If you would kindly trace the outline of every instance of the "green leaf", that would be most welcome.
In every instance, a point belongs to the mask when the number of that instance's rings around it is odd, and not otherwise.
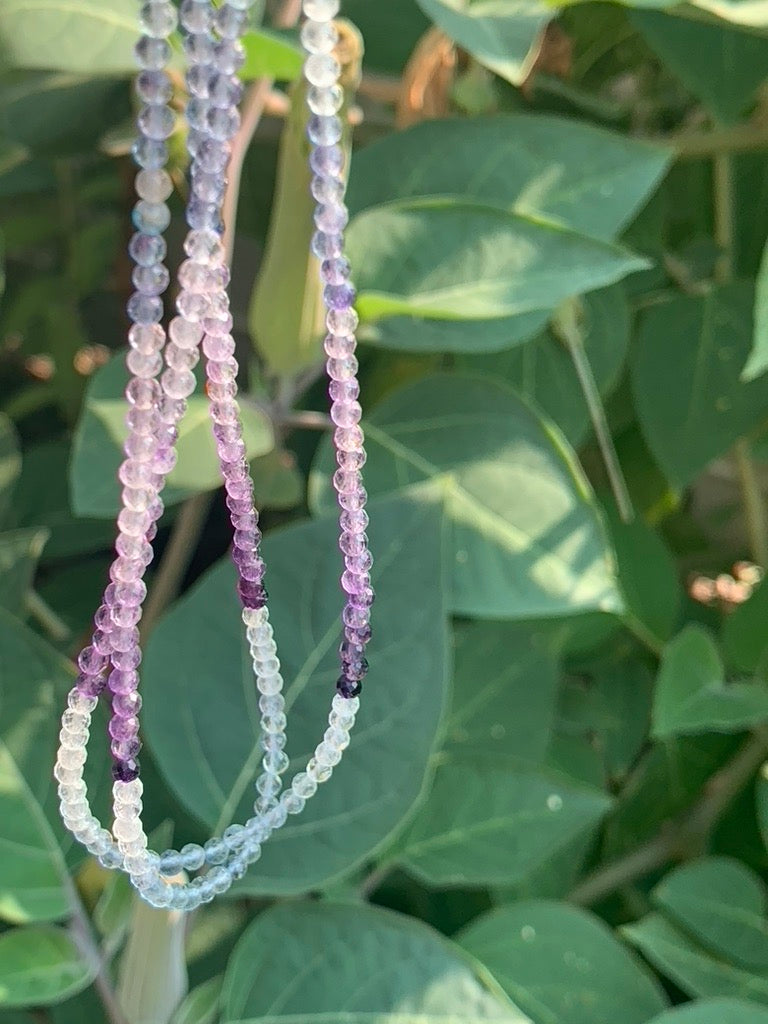
[[[68,481],[68,467],[71,449],[67,440],[57,439],[40,443],[27,449],[15,498],[14,511],[20,524],[27,527],[43,527],[51,533],[44,552],[44,560],[80,555],[110,548],[114,542],[115,528],[112,520],[76,518],[71,509]]]
[[[133,49],[137,36],[136,10],[132,0],[4,0],[0,12],[0,53],[7,68],[32,68],[86,73],[91,75],[106,74],[132,74],[135,68]]]
[[[285,36],[271,31],[262,29],[245,33],[242,39],[245,50],[245,62],[239,73],[240,77],[246,80],[265,77],[281,81],[292,81],[302,73],[303,53],[301,47]]]
[[[385,840],[419,798],[444,709],[449,656],[443,592],[440,507],[432,494],[421,493],[372,505],[370,536],[375,562],[373,577],[378,596],[374,617],[375,640],[370,651],[370,675],[354,738],[343,762],[299,818],[287,825],[267,844],[253,876],[243,881],[249,892],[288,894],[315,888],[350,870]],[[233,820],[247,817],[254,799],[252,784],[260,769],[261,752],[257,744],[258,696],[243,641],[234,574],[228,559],[217,566],[171,612],[153,634],[147,651],[145,677],[145,732],[163,774],[186,806],[217,833]],[[280,643],[290,720],[288,753],[292,772],[301,769],[320,738],[338,671],[337,649],[340,633],[338,523],[329,519],[292,526],[265,538],[271,615]],[[339,829],[339,820],[354,821],[354,829]]]
[[[768,688],[756,683],[725,683],[724,669],[715,643],[706,631],[695,625],[688,625],[665,649],[660,666],[653,709],[653,735],[658,738],[701,732],[735,732],[768,719]]]
[[[478,621],[457,626],[455,634],[455,659],[452,708],[448,718],[445,742],[449,750],[464,758],[494,762],[512,759],[539,762],[543,759],[550,739],[554,715],[559,673],[553,642],[544,631],[532,629],[530,625]],[[482,675],[478,679],[478,665],[482,665]]]
[[[392,393],[373,409],[364,423],[368,441],[366,484],[372,494],[388,493],[425,479],[440,480],[445,492],[454,581],[453,608],[457,613],[492,618],[533,618],[572,614],[592,608],[619,612],[621,605],[613,572],[612,558],[588,484],[562,437],[507,388],[482,377],[443,374],[425,377]],[[321,447],[310,478],[310,502],[317,511],[328,511],[336,505],[329,484],[334,457],[329,439]]]
[[[754,335],[749,356],[742,372],[742,380],[749,382],[762,375],[768,367],[768,243],[764,248],[756,283],[754,313]]]
[[[722,636],[723,652],[728,664],[738,671],[750,673],[758,673],[763,669],[768,642],[764,627],[768,613],[768,580],[760,584],[743,604],[737,606],[724,622]]]
[[[428,121],[401,132],[392,133],[354,153],[347,201],[352,214],[395,200],[440,195],[497,207],[532,218],[560,224],[582,234],[607,241],[617,236],[631,220],[665,173],[672,151],[571,119],[528,113],[495,115],[490,117]]]
[[[251,471],[257,503],[260,508],[279,509],[291,509],[303,502],[305,490],[305,479],[297,467],[295,457],[291,451],[276,449],[269,453],[251,461]]]
[[[72,851],[71,859],[77,862],[84,857],[82,849],[65,831],[60,819],[56,786],[51,773],[58,741],[60,715],[66,705],[66,694],[75,681],[72,665],[13,616],[0,609],[0,700],[3,740],[30,793],[42,808],[60,848],[66,852]],[[108,761],[105,757],[91,757],[86,767],[85,778],[95,815],[103,815],[111,792],[111,782]],[[94,731],[104,719],[98,714],[95,718]]]
[[[711,23],[654,11],[635,10],[630,13],[630,20],[669,69],[674,72],[695,97],[703,102],[717,120],[730,123],[737,123],[766,77],[765,67],[768,60],[768,40],[747,32],[730,28],[720,23]]]
[[[680,614],[683,594],[674,557],[660,535],[639,518],[628,524],[623,522],[612,506],[606,512],[607,525],[619,565],[619,577],[629,616],[640,623],[656,640],[667,640],[675,630]]]
[[[223,977],[214,977],[203,983],[191,991],[179,1007],[171,1020],[171,1024],[215,1024],[219,1015],[219,1007],[223,983]]]
[[[663,975],[669,978],[682,990],[692,996],[708,997],[729,996],[754,1000],[768,1005],[768,973],[750,972],[708,952],[659,914],[651,914],[635,923],[623,927],[623,933]]]
[[[635,403],[642,430],[650,448],[671,482],[680,488],[691,482],[712,460],[726,452],[737,439],[754,429],[764,418],[768,395],[768,377],[745,385],[739,376],[749,353],[752,339],[753,286],[745,281],[713,289],[704,296],[678,296],[649,308],[643,316],[634,353],[632,380]]]
[[[38,562],[49,535],[47,529],[25,529],[12,531],[0,534],[0,605],[21,617],[25,617],[24,602],[25,598],[31,588]]]
[[[652,896],[654,903],[678,925],[713,953],[748,968],[764,972],[768,969],[768,924],[766,920],[767,896],[765,887],[761,879],[738,861],[723,857],[708,857],[683,866],[669,873],[654,890]]]
[[[0,1007],[48,1006],[61,1001],[83,990],[92,980],[93,972],[82,959],[73,941],[66,932],[56,927],[31,927],[14,928],[0,935]]]
[[[555,853],[586,832],[595,829],[612,801],[602,792],[579,785],[551,770],[521,766],[498,767],[488,763],[474,763],[461,759],[440,765],[430,795],[404,836],[399,839],[394,857],[409,871],[431,886],[517,886]]]
[[[11,506],[17,480],[21,471],[22,463],[17,434],[11,421],[4,414],[0,413],[0,522],[4,521]]]
[[[757,823],[765,848],[768,850],[768,761],[762,765],[756,780],[755,795]]]
[[[655,1018],[648,1024],[768,1024],[768,1010],[754,1003],[735,999],[724,998],[703,1000],[677,1007]]]
[[[594,1024],[613,1021],[623,1024],[641,1024],[667,1006],[665,995],[655,979],[625,949],[598,918],[580,909],[565,904],[530,900],[494,911],[475,921],[459,937],[460,944],[490,969],[508,993],[535,1024]]]
[[[491,356],[460,356],[456,363],[461,369],[481,371],[511,384],[519,393],[558,425],[572,446],[576,448],[585,440],[590,428],[590,416],[569,352],[548,326],[528,343]],[[613,286],[586,294],[582,300],[585,334],[583,343],[601,394],[607,396],[617,383],[629,348],[630,332],[630,316],[628,304],[621,286]],[[463,327],[473,332],[467,339],[473,342],[483,324],[464,323]],[[388,320],[381,323],[382,330],[397,320]],[[421,327],[413,325],[413,333],[416,338]],[[508,323],[519,323],[524,318],[516,318]],[[516,343],[517,339],[507,339],[510,345]],[[473,351],[483,351],[479,345]]]
[[[127,432],[125,425],[126,405],[123,395],[128,379],[123,357],[117,356],[96,373],[89,384],[84,407],[74,439],[70,476],[72,506],[77,515],[105,518],[114,516],[119,508],[120,485],[116,474],[123,457],[121,448]],[[209,404],[199,382],[198,389],[188,400],[188,410],[179,427],[178,458],[176,466],[169,476],[169,488],[162,494],[166,507],[179,502],[190,495],[219,487],[221,478],[209,412]],[[246,450],[249,458],[265,454],[273,448],[274,440],[271,425],[264,414],[252,404],[246,401],[241,403]]]
[[[588,238],[573,231],[520,214],[451,199],[403,201],[368,210],[356,217],[349,230],[348,254],[355,271],[359,293],[356,307],[363,322],[390,316],[421,316],[439,319],[484,320],[549,309],[568,297],[609,284],[648,265],[644,259],[612,244]]]
[[[0,918],[15,923],[57,920],[65,916],[68,909],[68,899],[64,881],[67,871],[62,852],[40,805],[21,774],[4,744],[0,744],[0,845],[3,867],[0,877]]]
[[[449,352],[464,353],[497,353],[531,340],[545,326],[550,314],[550,310],[539,310],[514,316],[479,320],[444,320],[410,316],[394,316],[360,325],[359,340],[382,349],[415,353]]]
[[[259,916],[242,936],[230,961],[224,982],[222,1024],[258,1020],[266,1024],[368,1024],[459,1024],[530,1024],[529,1020],[499,992],[488,977],[481,976],[449,942],[423,924],[379,908],[325,902],[277,905]]]
[[[441,29],[463,48],[470,52],[478,61],[514,85],[520,85],[529,74],[536,56],[532,47],[554,12],[544,4],[532,0],[429,0],[417,0],[420,7]]]

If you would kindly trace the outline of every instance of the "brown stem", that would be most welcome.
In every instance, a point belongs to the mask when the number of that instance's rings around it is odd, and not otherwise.
[[[102,1003],[109,1024],[129,1024],[117,1001],[108,972],[108,965],[100,951],[89,919],[76,888],[69,876],[65,876],[64,881],[70,907],[70,915],[69,930],[73,940],[94,972],[94,986]]]
[[[768,756],[768,730],[760,729],[750,736],[730,761],[710,778],[699,797],[689,809],[672,822],[665,823],[656,836],[618,860],[599,868],[576,885],[568,898],[573,902],[588,906],[598,902],[620,888],[661,868],[672,860],[682,860],[701,854],[706,848],[712,834],[724,813]]]

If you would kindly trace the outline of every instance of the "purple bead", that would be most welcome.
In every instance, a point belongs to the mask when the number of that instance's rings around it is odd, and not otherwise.
[[[349,642],[363,647],[368,644],[371,639],[372,633],[370,625],[366,625],[359,628],[347,627],[345,630],[345,636]]]
[[[81,672],[87,675],[99,675],[106,669],[108,662],[108,656],[98,651],[92,646],[86,646],[80,653],[78,657],[78,666]]]
[[[246,608],[259,609],[265,607],[268,597],[267,592],[263,584],[246,580],[240,578],[237,586],[238,594],[242,603]]]
[[[368,626],[370,622],[370,612],[368,608],[362,608],[356,607],[348,603],[344,609],[342,615],[342,619],[345,626],[359,629]]]
[[[345,257],[324,260],[321,266],[321,276],[326,285],[343,285],[348,283],[351,270],[349,262]]]
[[[111,692],[116,695],[128,695],[134,692],[139,684],[139,677],[137,672],[133,669],[113,669],[108,678],[107,684]]]
[[[130,671],[136,669],[142,660],[142,653],[140,649],[134,648],[125,652],[115,652],[112,656],[112,662],[116,669],[126,670]]]
[[[110,745],[111,754],[115,758],[117,762],[124,762],[134,760],[138,755],[141,749],[141,743],[137,738],[126,740],[114,740]]]
[[[129,759],[125,761],[118,761],[113,764],[112,771],[113,780],[127,783],[133,781],[139,777],[140,771],[139,763],[134,759]]]
[[[353,680],[348,678],[343,674],[338,680],[336,686],[337,691],[344,699],[350,699],[359,696],[362,690],[362,683],[358,680]]]
[[[342,284],[338,285],[327,285],[324,289],[323,295],[325,303],[328,309],[340,310],[351,308],[354,303],[356,295],[354,287],[349,284]]]
[[[130,690],[125,693],[113,693],[112,702],[113,713],[121,716],[125,718],[138,715],[142,705],[142,699],[139,693],[134,690]]]
[[[252,552],[242,552],[242,549],[233,549],[233,561],[235,551],[239,551],[244,557],[242,564],[238,564],[238,569],[240,578],[248,582],[261,583],[264,578],[266,570],[264,562],[256,555]]]
[[[152,234],[145,234],[138,231],[131,239],[129,245],[129,252],[133,260],[141,267],[153,267],[164,260],[167,252],[167,245],[162,235]]]
[[[136,291],[130,298],[127,305],[128,316],[134,323],[145,325],[157,323],[163,318],[163,303],[159,297],[146,295]]]
[[[115,714],[110,720],[108,728],[109,733],[112,739],[123,741],[135,739],[138,734],[139,728],[139,723],[137,718],[133,716],[124,718]]]
[[[314,148],[310,156],[310,165],[313,172],[322,177],[335,177],[339,175],[343,167],[344,157],[342,149],[335,144],[330,146],[319,146]]]
[[[98,698],[104,690],[106,685],[104,678],[88,674],[79,674],[76,680],[76,687],[79,693],[87,697]]]
[[[343,249],[343,237],[339,234],[329,234],[323,231],[318,231],[314,233],[311,242],[311,248],[313,255],[320,260],[324,260],[341,257]]]
[[[149,104],[161,104],[169,102],[173,95],[173,86],[167,73],[163,70],[145,70],[140,73],[136,80],[135,89],[138,98],[143,102]]]

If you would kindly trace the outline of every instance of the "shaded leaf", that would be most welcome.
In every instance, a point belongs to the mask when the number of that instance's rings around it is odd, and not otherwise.
[[[724,670],[717,648],[707,632],[695,625],[690,625],[666,646],[663,656],[657,681],[653,712],[653,736],[660,737],[711,731],[720,732],[735,732],[768,719],[768,688],[756,683],[725,683]]]
[[[541,901],[525,901],[492,912],[472,923],[459,937],[460,944],[490,969],[508,993],[535,1024],[592,1024],[619,1020],[624,1024],[642,1024],[667,1006],[666,997],[655,979],[625,949],[598,918],[580,909],[564,904]]]
[[[681,488],[692,481],[712,460],[726,452],[736,440],[761,424],[768,401],[768,379],[761,379],[745,385],[739,377],[751,347],[753,286],[745,281],[712,289],[704,296],[678,296],[648,309],[642,317],[632,371],[634,398],[640,424],[649,447],[672,483]]]
[[[754,1003],[743,1000],[725,998],[701,1000],[678,1007],[654,1018],[649,1024],[768,1024],[768,1010]]]
[[[398,840],[394,858],[418,877],[433,886],[464,885],[516,886],[558,851],[597,826],[612,802],[604,793],[577,784],[547,769],[522,766],[497,767],[491,764],[452,759],[438,768],[432,790],[405,835]]]
[[[647,265],[645,260],[621,248],[521,214],[450,199],[404,201],[370,209],[357,216],[349,229],[348,254],[354,268],[358,289],[357,309],[363,322],[402,315],[454,320],[491,319],[550,309],[567,297],[607,285]]]
[[[754,335],[749,356],[742,372],[742,379],[748,382],[762,375],[768,367],[768,243],[764,249],[756,282],[754,314]]]
[[[8,68],[31,68],[100,74],[132,74],[135,68],[133,49],[137,36],[136,11],[132,0],[4,0],[0,12],[0,52]]]
[[[219,1006],[223,983],[223,977],[214,977],[192,990],[179,1007],[171,1020],[171,1024],[214,1024],[218,1020]]]
[[[457,613],[487,617],[528,618],[572,614],[589,609],[620,611],[611,555],[588,484],[559,433],[543,421],[510,390],[486,378],[449,374],[425,377],[390,394],[363,421],[369,446],[365,480],[371,494],[391,492],[425,479],[439,480],[445,490],[454,583],[453,608]],[[330,439],[321,445],[310,479],[310,502],[317,511],[336,507],[329,485],[333,462]]]
[[[11,531],[0,534],[0,605],[20,617],[25,617],[24,600],[31,588],[38,562],[49,535],[47,529],[28,529]]]
[[[75,514],[100,518],[112,517],[119,509],[120,485],[116,474],[123,457],[121,448],[127,432],[125,425],[126,403],[123,396],[128,379],[123,357],[118,355],[94,375],[89,384],[84,407],[74,439],[70,469],[71,500]],[[198,389],[188,400],[187,413],[179,426],[178,459],[176,466],[169,476],[169,487],[162,493],[166,506],[177,503],[192,494],[217,488],[221,479],[209,411],[209,404],[199,381]],[[250,458],[270,452],[274,442],[271,425],[263,413],[251,403],[242,402],[241,410],[247,454]]]
[[[22,463],[17,434],[11,421],[4,414],[0,413],[0,522],[4,522],[10,508],[16,484],[22,467]]]
[[[379,594],[373,619],[375,637],[369,656],[371,669],[353,741],[340,767],[303,812],[270,840],[253,874],[241,883],[254,893],[296,893],[315,887],[350,870],[384,841],[419,798],[443,711],[449,651],[444,607],[439,504],[422,494],[372,505],[370,536],[374,559],[374,584]],[[217,833],[232,821],[247,818],[254,799],[252,785],[262,757],[258,744],[258,695],[243,642],[234,573],[228,560],[218,565],[175,607],[154,633],[147,650],[145,679],[145,731],[164,776],[186,806]],[[271,616],[280,641],[290,722],[288,751],[292,771],[301,769],[319,740],[339,670],[336,650],[340,635],[339,555],[335,520],[295,525],[265,538]],[[339,829],[341,822],[354,822],[354,829]],[[211,703],[212,686],[218,697]]]
[[[15,923],[58,920],[66,915],[69,903],[64,881],[67,871],[62,852],[40,805],[21,774],[5,746],[0,743],[0,846],[3,868],[0,874],[0,918]]]
[[[423,924],[378,908],[322,902],[275,906],[258,917],[243,935],[228,965],[222,999],[222,1024],[258,1019],[266,1024],[315,1024],[344,1020],[345,1024],[404,1024],[413,1020],[425,1024],[477,1024],[488,1021],[497,1024],[529,1024],[527,1017],[493,990],[446,940]]]
[[[93,973],[82,959],[73,941],[66,932],[58,928],[29,926],[12,929],[0,935],[0,1007],[49,1006],[73,995],[90,985]]]
[[[768,924],[766,920],[767,896],[765,887],[761,879],[738,861],[723,857],[708,857],[683,866],[669,873],[653,892],[653,901],[670,918],[714,954],[735,962],[747,968],[768,971]]]

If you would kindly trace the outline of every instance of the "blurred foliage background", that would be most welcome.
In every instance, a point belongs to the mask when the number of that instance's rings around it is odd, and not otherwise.
[[[0,1024],[235,1024],[475,1024],[766,1024],[768,1020],[768,628],[766,488],[768,484],[768,8],[763,0],[551,5],[532,0],[344,0],[341,15],[350,165],[348,249],[359,291],[361,366],[376,581],[375,636],[358,729],[342,766],[304,813],[275,836],[232,897],[186,920],[136,905],[127,886],[73,849],[58,821],[52,770],[60,707],[107,575],[117,509],[131,228],[134,0],[0,0],[0,227],[3,251],[0,355]],[[257,5],[246,41],[246,113],[231,165],[232,291],[246,437],[264,523],[272,611],[292,703],[288,753],[298,770],[314,746],[333,687],[340,591],[317,277],[307,251],[312,230],[295,2]],[[143,719],[145,799],[157,848],[201,840],[247,813],[252,800],[252,681],[244,675],[226,515],[202,389],[191,398],[168,491],[144,619]],[[180,253],[185,193],[184,79],[176,65],[172,253]],[[109,765],[95,737],[89,786],[105,816]]]

